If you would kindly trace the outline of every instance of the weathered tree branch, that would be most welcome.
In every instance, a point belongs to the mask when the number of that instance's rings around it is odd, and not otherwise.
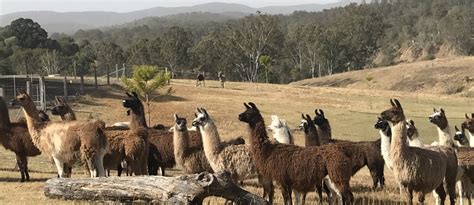
[[[64,179],[56,178],[48,180],[44,189],[44,194],[50,198],[74,200],[113,201],[127,202],[136,200],[157,203],[200,204],[202,203],[203,199],[209,196],[215,196],[222,197],[240,204],[267,204],[267,202],[262,198],[244,190],[234,184],[228,173],[221,172],[216,174],[204,173],[174,177],[151,176],[129,177],[88,178],[78,179]]]

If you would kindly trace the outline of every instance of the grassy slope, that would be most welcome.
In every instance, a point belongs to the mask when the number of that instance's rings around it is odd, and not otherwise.
[[[374,91],[340,88],[321,88],[289,85],[273,85],[238,83],[228,83],[226,89],[217,88],[219,82],[207,82],[208,88],[195,88],[192,80],[177,80],[172,82],[172,86],[176,91],[173,96],[163,97],[152,103],[152,124],[161,123],[170,126],[173,122],[173,112],[187,117],[189,122],[196,106],[204,106],[216,121],[222,138],[226,139],[241,136],[247,137],[246,126],[237,120],[237,115],[244,110],[242,103],[250,101],[255,102],[259,107],[268,123],[270,114],[276,114],[288,121],[291,128],[296,128],[299,123],[301,112],[313,115],[314,108],[322,108],[332,123],[334,138],[358,140],[374,140],[379,137],[373,126],[377,114],[389,107],[389,98],[394,97],[400,99],[407,115],[415,120],[425,143],[429,143],[435,139],[437,135],[435,127],[428,122],[427,118],[431,113],[432,107],[444,106],[452,126],[462,121],[465,112],[474,112],[471,99],[459,97],[391,91]],[[43,197],[42,186],[45,180],[56,176],[54,167],[45,156],[30,159],[30,169],[47,173],[31,172],[31,177],[37,182],[23,183],[18,183],[19,173],[10,170],[15,166],[15,158],[12,153],[0,147],[0,171],[0,186],[0,203],[14,203],[25,204],[34,201],[41,204],[60,203],[71,203],[58,200],[50,200]],[[92,112],[94,117],[102,119],[109,123],[128,120],[124,110],[121,105],[122,91],[105,87],[83,98],[80,103],[75,103],[74,108],[78,113],[78,117],[84,119]],[[365,169],[351,180],[358,202],[378,199],[388,202],[399,200],[394,179],[390,171],[386,171],[386,178],[389,188],[383,191],[370,192],[368,188],[371,184],[368,173]],[[295,130],[296,144],[303,145],[303,133]],[[253,187],[245,188],[260,194],[263,190]],[[280,192],[276,191],[277,202],[282,200]],[[316,200],[313,193],[309,195],[311,203]],[[431,204],[433,199],[429,195],[427,203]],[[213,197],[212,202],[224,202]],[[80,172],[73,177],[84,177]],[[74,174],[83,170],[75,169]],[[172,173],[179,174],[179,170]]]
[[[407,91],[407,92],[418,91],[423,93],[446,94],[452,94],[460,92],[465,95],[474,96],[474,82],[463,86],[463,79],[467,76],[474,80],[474,57],[457,57],[459,58],[442,59],[438,59],[430,61],[425,61],[380,68],[362,70],[358,71],[343,73],[325,77],[305,80],[292,83],[294,85],[302,85],[332,87],[342,87],[362,89],[366,89],[373,88],[386,90]],[[370,84],[367,79],[372,79]]]

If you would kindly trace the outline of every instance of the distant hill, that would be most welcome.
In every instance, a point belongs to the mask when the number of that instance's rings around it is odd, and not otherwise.
[[[0,15],[0,26],[8,25],[12,21],[18,18],[30,18],[39,23],[50,33],[57,32],[62,32],[70,34],[80,29],[88,29],[112,26],[126,23],[148,17],[160,17],[179,14],[197,12],[207,12],[221,14],[230,17],[236,18],[255,13],[259,11],[270,14],[289,14],[295,11],[317,11],[338,6],[348,5],[351,1],[344,0],[339,3],[327,4],[312,4],[289,6],[273,6],[258,8],[254,8],[240,4],[220,3],[209,3],[192,6],[178,7],[157,7],[125,13],[98,11],[72,12],[35,11],[16,12],[10,14]]]
[[[466,96],[474,97],[474,57],[459,57],[455,58],[436,59],[436,60],[402,64],[386,67],[369,69],[343,73],[319,78],[308,79],[292,83],[290,85],[327,87],[338,87],[362,89],[374,89],[401,91],[440,94],[459,94]],[[469,79],[468,82],[464,82],[466,77]]]

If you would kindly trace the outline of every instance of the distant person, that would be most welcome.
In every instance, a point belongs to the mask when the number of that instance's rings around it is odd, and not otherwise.
[[[203,86],[201,87],[205,87],[205,81],[204,72],[199,72],[197,76],[196,87]]]
[[[222,88],[225,88],[225,84],[226,78],[224,73],[220,71],[218,73],[218,78],[220,82]]]

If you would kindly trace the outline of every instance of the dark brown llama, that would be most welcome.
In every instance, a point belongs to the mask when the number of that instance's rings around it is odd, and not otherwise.
[[[326,118],[322,109],[315,109],[314,124],[318,134],[326,136],[326,143],[333,143],[342,146],[343,149],[347,151],[347,154],[351,157],[353,166],[353,175],[357,173],[362,167],[367,166],[370,172],[371,176],[373,180],[373,184],[372,188],[376,189],[379,184],[382,189],[385,181],[384,176],[384,167],[385,163],[381,153],[381,138],[373,141],[364,141],[354,142],[342,140],[337,140],[332,138],[331,126],[328,119]],[[315,138],[315,134],[309,133],[305,135],[313,135],[305,138]],[[308,120],[312,120],[308,116]]]
[[[0,98],[0,142],[4,147],[6,149],[11,151],[15,153],[16,157],[17,164],[19,168],[21,176],[21,182],[28,181],[30,178],[28,171],[28,157],[32,157],[37,156],[41,154],[40,150],[35,146],[28,131],[28,128],[25,120],[18,122],[12,122],[11,123],[7,105],[1,96]],[[48,120],[47,116],[43,111],[43,116],[41,119],[44,123]]]
[[[337,191],[338,198],[345,204],[352,203],[353,197],[349,183],[351,176],[351,161],[339,147],[327,145],[316,147],[301,147],[292,145],[277,143],[271,143],[267,135],[266,128],[263,118],[258,109],[254,103],[245,104],[246,110],[239,115],[239,120],[248,124],[250,133],[250,143],[253,159],[260,174],[277,182],[282,188],[282,193],[285,204],[292,204],[292,190],[303,194],[303,204],[306,193],[313,191],[315,187],[321,187],[324,177],[329,175]]]

